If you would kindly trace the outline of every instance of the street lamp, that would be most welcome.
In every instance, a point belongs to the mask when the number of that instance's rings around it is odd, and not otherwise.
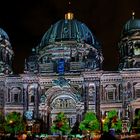
[[[103,128],[105,120],[105,119],[102,118],[101,121],[101,135],[103,132]]]
[[[87,136],[88,140],[90,140],[90,132],[91,131],[87,130]]]
[[[106,119],[103,119],[101,120],[104,125],[105,120]]]
[[[11,126],[12,130],[11,134],[15,136],[16,132],[15,134],[14,122],[13,120],[9,120],[10,128]]]
[[[13,120],[10,120],[9,123],[12,124],[13,122]]]

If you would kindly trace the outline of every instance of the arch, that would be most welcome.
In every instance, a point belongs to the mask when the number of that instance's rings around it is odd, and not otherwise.
[[[12,87],[14,88],[10,89],[11,103],[12,102],[18,103],[22,101],[22,96],[21,91],[22,91],[20,87]],[[9,100],[8,99],[8,101],[9,101]]]
[[[135,99],[140,98],[140,83],[136,83],[134,86],[134,97]]]
[[[28,96],[28,100],[29,104],[33,104],[35,102],[35,98],[36,94],[35,95],[36,91],[37,87],[38,89],[38,85],[36,84],[30,84],[30,86],[29,84],[27,88]]]
[[[45,119],[43,120],[49,122],[49,124],[48,125],[52,123],[52,122],[55,118],[58,112],[64,112],[66,116],[67,116],[70,121],[71,119],[70,124],[71,126],[74,125],[75,122],[78,114],[81,115],[82,113],[82,105],[78,99],[76,95],[78,92],[71,87],[70,86],[68,87],[53,86],[53,87],[47,90],[44,95],[45,95],[45,101],[42,105],[41,103],[40,105],[44,112],[45,110],[44,114],[43,112],[41,113],[44,119],[45,118],[47,118],[47,120]],[[46,117],[45,116],[46,114]]]
[[[116,85],[108,85],[105,87],[106,93],[107,97],[106,95],[108,101],[111,100],[109,101],[115,100],[116,96],[115,97],[116,91]]]
[[[67,94],[68,95],[64,94],[66,95],[59,94],[61,95],[56,96],[53,100],[51,104],[51,108],[56,109],[76,109],[76,100],[71,96]]]
[[[76,94],[78,93],[74,88],[70,87],[66,87],[60,88],[59,86],[55,86],[51,88],[46,91],[45,96],[46,94],[46,98],[47,100],[46,101],[48,106],[50,106],[50,104],[53,100],[55,98],[59,95],[70,95],[74,100],[75,98],[76,102],[80,100],[79,99]]]
[[[78,113],[77,112],[77,102],[78,104],[76,97],[75,95],[74,97],[74,94],[66,90],[59,90],[59,92],[58,90],[56,94],[56,92],[51,95],[50,98],[47,99],[47,102],[49,99],[49,103],[48,101],[47,103],[49,106],[51,110],[50,109],[51,119],[49,119],[53,121],[58,113],[61,112],[65,112],[63,113],[67,116],[68,120],[72,120],[68,123],[70,123],[70,126],[74,125]]]

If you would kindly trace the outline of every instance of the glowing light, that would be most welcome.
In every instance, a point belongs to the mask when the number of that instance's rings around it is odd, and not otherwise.
[[[22,140],[26,140],[27,136],[28,135],[24,134],[22,136]]]
[[[14,122],[11,120],[8,122],[11,124]]]
[[[136,15],[135,14],[135,12],[132,12],[132,16]]]
[[[103,124],[105,121],[105,119],[104,119],[101,120]]]
[[[65,13],[65,19],[70,20],[72,20],[74,18],[74,14],[70,12],[69,11],[66,15]]]
[[[133,10],[132,14],[132,18],[133,20],[135,16],[135,12]]]

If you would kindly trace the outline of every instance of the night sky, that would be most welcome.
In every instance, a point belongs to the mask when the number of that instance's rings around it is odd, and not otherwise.
[[[117,70],[118,62],[118,54],[117,45],[120,38],[121,31],[126,21],[130,19],[132,11],[135,11],[136,15],[135,16],[136,18],[140,18],[140,0],[71,0],[71,6],[68,5],[68,0],[17,0],[19,1],[11,0],[5,0],[0,3],[0,27],[4,29],[8,34],[15,54],[14,59],[14,69],[13,67],[15,73],[22,73],[24,65],[24,59],[28,57],[31,53],[31,48],[36,47],[39,43],[44,34],[49,28],[53,24],[59,20],[64,18],[64,14],[71,10],[74,14],[75,18],[80,21],[85,23],[96,37],[101,42],[104,59],[103,70]]]

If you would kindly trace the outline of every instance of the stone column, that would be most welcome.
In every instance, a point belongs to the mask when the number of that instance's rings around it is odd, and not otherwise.
[[[38,84],[35,84],[34,89],[35,87],[34,92],[34,98],[35,98],[34,102],[35,100],[34,105],[35,105],[34,112],[34,117],[37,118],[38,118],[39,110],[39,97],[38,88]]]
[[[121,115],[119,114],[121,114],[121,110],[119,108],[118,112],[118,116],[120,120],[121,119]]]
[[[117,85],[116,90],[116,99],[114,99],[118,101],[119,99],[119,84],[115,84]]]
[[[23,110],[24,114],[28,109],[28,94],[27,89],[28,85],[26,84],[24,84],[23,87],[23,104],[24,112]]]
[[[95,102],[96,108],[95,106],[96,110],[96,114],[99,120],[101,116],[99,115],[101,115],[100,112],[100,88],[99,81],[97,81],[96,84],[96,104]]]
[[[85,81],[84,80],[83,86],[84,100],[84,112],[85,114],[88,109],[88,83]]]

